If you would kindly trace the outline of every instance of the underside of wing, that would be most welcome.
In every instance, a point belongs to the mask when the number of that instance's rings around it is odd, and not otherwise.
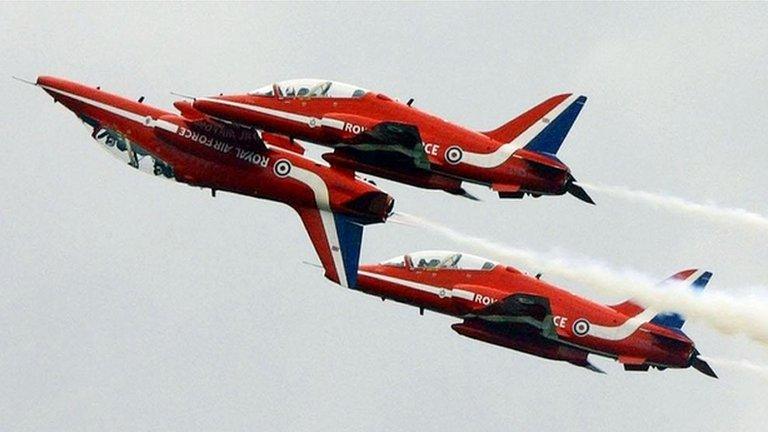
[[[548,298],[527,294],[514,294],[465,317],[465,321],[451,326],[455,331],[463,336],[553,360],[563,361],[601,373],[603,372],[588,361],[588,351],[560,342],[556,333]]]
[[[315,208],[300,208],[296,209],[299,214],[324,269],[327,278],[345,287],[356,288],[357,275],[362,237],[363,227],[346,216],[328,211]]]
[[[335,152],[342,156],[357,159],[364,163],[368,163],[375,160],[376,164],[399,167],[410,166],[429,171],[430,165],[424,149],[421,137],[417,127],[412,125],[395,122],[382,122],[367,130],[362,132],[347,142],[338,145]]]
[[[188,123],[190,129],[194,132],[202,134],[206,134],[222,140],[237,144],[241,147],[256,150],[266,150],[266,145],[259,135],[258,131],[254,129],[214,119],[193,108],[191,103],[187,101],[178,101],[173,104],[185,119]]]
[[[465,319],[477,320],[485,323],[488,327],[492,327],[501,332],[508,331],[520,331],[525,327],[530,327],[526,331],[538,332],[546,338],[557,339],[552,318],[551,307],[547,298],[528,294],[513,294],[465,317]]]

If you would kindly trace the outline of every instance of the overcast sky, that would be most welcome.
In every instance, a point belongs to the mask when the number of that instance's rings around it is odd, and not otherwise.
[[[721,380],[712,380],[691,369],[628,373],[610,359],[593,359],[607,376],[460,337],[449,328],[457,320],[342,289],[325,280],[319,270],[300,263],[317,259],[297,216],[286,206],[225,193],[211,199],[209,192],[152,178],[120,165],[97,147],[76,118],[38,89],[10,80],[10,76],[60,75],[169,109],[174,99],[169,90],[198,95],[244,91],[286,78],[321,77],[353,83],[405,100],[452,121],[482,130],[493,128],[553,94],[573,91],[590,97],[559,155],[581,180],[669,193],[702,202],[712,201],[768,215],[766,123],[768,116],[768,6],[764,3],[742,4],[301,4],[106,4],[0,5],[0,95],[0,140],[0,426],[0,430],[489,430],[543,430],[704,431],[765,429],[766,382],[738,371],[720,370]],[[378,183],[397,198],[396,208],[514,246],[544,251],[559,248],[662,278],[692,265],[716,272],[709,289],[728,291],[745,286],[768,285],[766,234],[731,229],[594,194],[595,208],[569,197],[501,201],[479,186],[471,189],[485,201],[475,202],[382,180]],[[362,261],[378,261],[413,250],[457,248],[448,239],[389,223],[366,230]],[[768,363],[766,349],[742,337],[722,335],[701,323],[689,322],[685,329],[705,355]],[[585,287],[551,277],[551,281],[599,301],[617,302]]]

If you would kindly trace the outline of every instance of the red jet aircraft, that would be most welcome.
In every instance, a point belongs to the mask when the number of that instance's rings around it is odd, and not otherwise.
[[[463,322],[451,326],[455,331],[464,336],[549,359],[563,361],[598,372],[602,372],[588,361],[588,354],[594,354],[617,359],[626,370],[647,371],[651,366],[659,369],[692,367],[711,377],[717,377],[708,364],[700,358],[693,342],[681,330],[685,320],[677,313],[655,313],[629,300],[615,306],[605,306],[580,297],[509,267],[484,258],[462,253],[443,251],[422,251],[394,258],[380,264],[360,266],[356,288],[368,294],[416,306],[422,311],[426,309],[461,318]],[[713,273],[697,270],[684,270],[666,280],[690,284],[693,289],[702,290],[708,282]]]
[[[143,98],[134,101],[65,79],[42,76],[34,83],[74,113],[92,129],[92,137],[112,154],[136,169],[194,186],[226,191],[288,204],[298,212],[329,278],[344,286],[355,287],[363,225],[385,221],[391,212],[394,201],[390,196],[368,183],[354,177],[351,172],[321,165],[296,153],[265,144],[254,131],[212,123],[201,116],[182,116],[143,104]],[[187,102],[176,102],[176,107],[185,112],[193,111]]]
[[[302,79],[279,82],[247,94],[194,99],[194,109],[222,122],[250,126],[268,133],[262,137],[268,142],[279,142],[301,151],[301,146],[292,141],[298,139],[333,147],[335,151],[322,156],[332,165],[391,179],[422,188],[437,189],[472,198],[462,187],[463,181],[487,185],[503,198],[522,198],[526,193],[535,197],[543,195],[561,195],[567,192],[584,201],[595,204],[584,189],[577,185],[567,166],[557,158],[556,154],[586,101],[586,96],[562,94],[550,98],[496,129],[488,132],[477,132],[449,122],[411,106],[412,100],[404,104],[385,95],[342,83],[324,80]]]

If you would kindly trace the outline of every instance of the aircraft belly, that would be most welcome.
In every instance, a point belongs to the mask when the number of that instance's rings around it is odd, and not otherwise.
[[[452,325],[453,330],[466,337],[501,346],[552,360],[566,361],[581,366],[585,366],[589,364],[587,359],[589,351],[543,337],[531,330],[525,331],[522,327],[520,332],[501,334],[494,332],[475,324],[466,322]]]

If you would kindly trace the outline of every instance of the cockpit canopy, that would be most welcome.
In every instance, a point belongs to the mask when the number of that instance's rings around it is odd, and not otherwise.
[[[409,266],[418,269],[444,269],[467,270],[492,270],[499,263],[477,256],[464,253],[449,251],[440,251],[433,250],[425,251],[415,252],[390,259],[381,263],[383,265],[399,267],[405,267],[407,262]]]
[[[273,96],[276,87],[281,97],[324,98],[360,98],[369,91],[356,86],[339,82],[319,79],[295,79],[278,82],[272,85],[262,87],[249,93],[250,95]]]

